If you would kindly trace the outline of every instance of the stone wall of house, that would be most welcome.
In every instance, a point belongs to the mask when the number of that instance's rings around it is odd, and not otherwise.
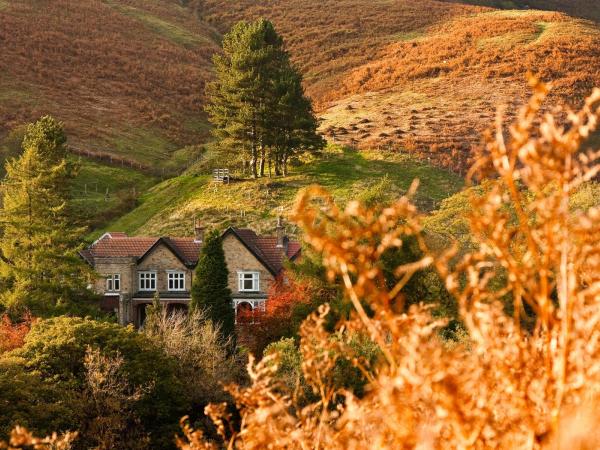
[[[273,276],[255,256],[232,234],[228,234],[223,240],[223,248],[225,253],[225,257],[229,272],[229,286],[233,294],[238,294],[238,271],[254,271],[259,272],[260,289],[261,293],[267,293],[271,284],[274,280]]]
[[[94,290],[99,293],[104,293],[106,289],[106,282],[105,277],[114,274],[120,274],[120,293],[133,293],[137,288],[135,276],[135,258],[105,258],[96,260],[95,269],[96,273],[100,276],[95,280],[94,286]]]
[[[155,271],[157,274],[157,287],[160,292],[168,292],[168,271],[183,271],[185,274],[185,290],[189,291],[191,287],[193,271],[186,267],[166,246],[161,244],[154,249],[151,253],[147,255],[137,267],[137,272],[148,271]],[[137,276],[136,274],[135,287],[137,292]]]

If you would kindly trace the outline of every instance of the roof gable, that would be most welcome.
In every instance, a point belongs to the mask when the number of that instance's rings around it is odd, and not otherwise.
[[[145,258],[152,254],[156,249],[162,245],[166,248],[183,264],[189,267],[194,265],[190,261],[186,259],[184,255],[176,245],[168,238],[162,237],[157,239],[155,243],[137,260],[138,264],[142,262]]]
[[[258,236],[253,230],[247,229],[241,229],[230,227],[222,234],[222,239],[229,235],[235,236],[256,259],[272,274],[276,276],[284,269],[284,261],[287,259],[292,260],[296,258],[300,252],[300,244],[296,242],[289,242],[287,248],[287,254],[284,253],[283,249],[277,247],[277,238],[269,236]]]
[[[79,253],[89,264],[94,265],[96,259],[101,258],[134,258],[138,263],[149,255],[157,246],[162,245],[166,246],[185,266],[192,267],[196,265],[200,251],[201,243],[196,241],[192,238],[144,237],[130,237],[123,233],[111,233],[106,233],[87,248]]]

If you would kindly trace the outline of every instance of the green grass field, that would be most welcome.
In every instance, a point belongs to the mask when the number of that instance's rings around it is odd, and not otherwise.
[[[155,178],[131,169],[105,165],[86,159],[78,159],[79,170],[72,187],[73,205],[81,219],[93,227],[101,226],[108,221],[125,213],[135,206],[135,198],[146,191],[159,180]]]
[[[340,204],[354,198],[363,198],[373,190],[377,196],[383,185],[385,192],[385,200],[392,200],[405,192],[415,178],[420,179],[420,185],[415,201],[424,212],[435,209],[442,200],[461,189],[463,183],[460,177],[445,170],[432,167],[404,156],[397,156],[392,159],[376,152],[359,152],[337,147],[324,152],[324,158],[293,168],[289,177],[235,181],[228,185],[213,184],[209,175],[185,175],[170,179],[154,186],[139,199],[139,205],[132,211],[93,233],[88,238],[93,239],[105,231],[124,231],[131,234],[191,235],[194,217],[198,218],[208,227],[222,228],[230,225],[249,226],[258,231],[271,231],[275,225],[275,219],[278,214],[289,212],[299,190],[312,184],[318,184],[326,187]]]
[[[161,35],[175,43],[187,47],[193,47],[199,45],[209,39],[194,33],[182,27],[166,21],[147,12],[131,6],[119,5],[114,2],[105,0],[105,2],[122,13],[133,17],[141,22],[152,31]]]

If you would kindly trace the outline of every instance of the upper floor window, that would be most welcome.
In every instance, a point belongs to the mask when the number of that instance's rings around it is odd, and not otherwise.
[[[259,285],[260,287],[259,278],[259,272],[238,272],[238,290],[241,292],[256,292],[260,290]]]
[[[185,273],[178,271],[174,271],[172,272],[168,272],[168,291],[185,291]]]
[[[106,277],[106,291],[109,292],[116,292],[120,291],[120,274],[112,274],[107,276]]]
[[[156,272],[139,272],[139,291],[156,291]]]

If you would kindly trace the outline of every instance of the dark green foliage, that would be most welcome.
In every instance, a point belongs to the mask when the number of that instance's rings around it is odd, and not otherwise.
[[[448,326],[442,330],[442,334],[449,336],[460,326],[458,320],[458,306],[456,300],[447,290],[442,279],[434,268],[426,268],[415,273],[406,284],[400,294],[403,302],[405,312],[412,305],[422,303],[434,304],[433,315],[449,319]],[[394,275],[395,269],[400,266],[418,261],[424,256],[414,236],[403,236],[402,241],[402,247],[388,250],[380,257],[388,291],[392,289],[400,279]]]
[[[26,361],[19,357],[4,355],[0,357],[0,440],[4,439],[15,425],[20,425],[36,431],[41,435],[48,435],[57,430],[72,429],[80,420],[81,404],[69,389],[55,383],[50,379],[44,379],[36,373],[26,369]]]
[[[323,141],[316,133],[317,124],[310,101],[304,94],[301,76],[292,65],[283,45],[283,40],[276,32],[272,23],[262,18],[252,23],[238,22],[223,39],[223,54],[215,56],[214,61],[217,80],[206,87],[210,102],[206,108],[214,128],[214,133],[222,147],[235,150],[237,158],[248,163],[253,177],[264,176],[266,162],[274,163],[276,173],[286,173],[289,158],[300,150],[317,150],[323,147]],[[230,161],[233,155],[227,155]]]
[[[231,292],[228,286],[228,279],[229,273],[226,262],[220,235],[216,230],[207,235],[201,250],[191,291],[191,308],[205,310],[209,318],[220,327],[224,337],[235,336],[235,312],[232,305]]]
[[[376,344],[364,336],[354,335],[345,345],[346,352],[339,354],[331,375],[336,388],[350,391],[359,397],[365,394],[364,389],[368,382],[365,376],[353,363],[352,359],[360,360],[366,370],[373,370],[381,353]],[[302,355],[295,340],[291,338],[284,338],[276,342],[271,343],[264,351],[265,356],[277,352],[279,355],[277,376],[291,391],[295,391],[298,382],[301,388],[302,403],[309,403],[315,400],[312,390],[304,378],[301,367],[302,361]],[[331,339],[340,339],[340,335],[336,335]]]
[[[66,138],[62,124],[47,115],[27,128],[23,142],[23,154],[17,159],[10,159],[6,165],[6,177],[2,184],[3,200],[0,216],[0,281],[2,285],[0,304],[10,312],[17,314],[28,308],[36,315],[46,316],[64,313],[89,311],[90,306],[85,300],[93,297],[86,288],[91,272],[89,268],[78,255],[82,230],[75,225],[76,221],[70,210],[70,189],[75,171],[73,164],[67,160]]]
[[[0,159],[2,166],[2,172],[4,172],[4,162],[11,158],[16,158],[20,156],[23,150],[23,141],[27,128],[25,125],[20,125],[12,129],[4,139],[0,140]]]
[[[17,361],[11,370],[27,382],[29,387],[16,394],[0,391],[0,406],[8,395],[21,397],[12,401],[21,401],[25,412],[27,402],[40,395],[41,410],[35,412],[28,421],[32,429],[41,431],[73,429],[81,431],[82,435],[78,441],[80,448],[85,448],[86,443],[94,442],[94,436],[86,435],[87,426],[96,418],[89,415],[87,404],[91,399],[87,398],[86,373],[84,358],[88,348],[97,349],[104,355],[114,357],[118,355],[124,359],[121,375],[132,386],[145,388],[145,394],[134,403],[133,411],[139,419],[139,426],[151,436],[151,448],[172,448],[172,435],[177,431],[179,418],[187,412],[188,405],[182,382],[175,374],[175,362],[148,338],[131,328],[125,328],[118,325],[86,319],[61,317],[39,321],[32,329],[23,347],[9,354]],[[61,413],[55,417],[44,412],[46,408]],[[23,412],[13,411],[13,417],[18,417]],[[55,400],[51,399],[54,392],[60,394]]]

